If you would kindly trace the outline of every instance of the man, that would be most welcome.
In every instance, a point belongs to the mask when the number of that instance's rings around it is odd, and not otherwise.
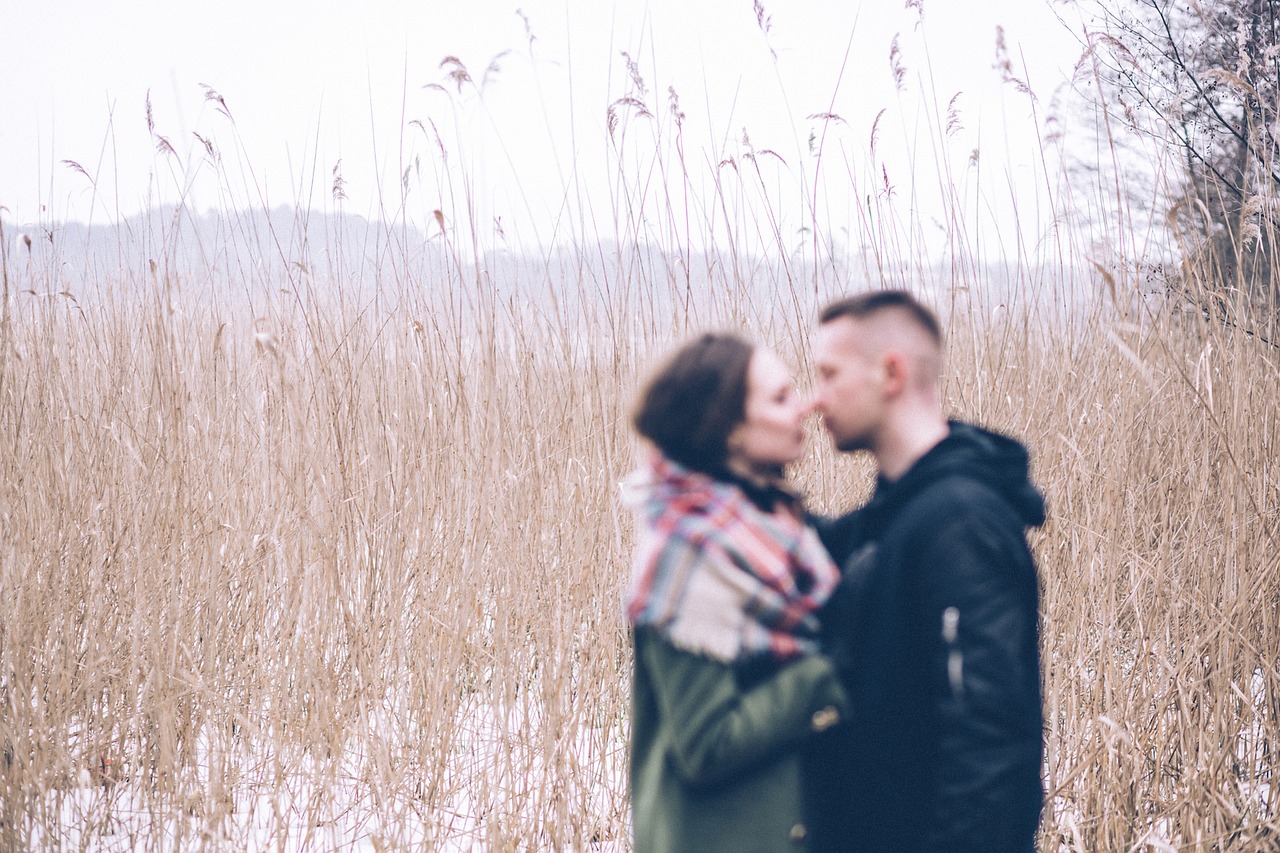
[[[838,451],[872,453],[879,470],[874,496],[861,510],[820,524],[823,540],[844,572],[840,589],[824,616],[824,627],[850,697],[851,715],[814,753],[808,788],[816,849],[887,853],[1028,853],[1033,850],[1042,802],[1041,763],[1043,742],[1038,639],[1038,583],[1024,528],[1044,522],[1044,500],[1028,478],[1028,455],[1020,443],[972,425],[946,419],[941,410],[942,336],[935,315],[904,291],[878,291],[837,301],[822,311],[815,349],[817,384],[813,403]]]

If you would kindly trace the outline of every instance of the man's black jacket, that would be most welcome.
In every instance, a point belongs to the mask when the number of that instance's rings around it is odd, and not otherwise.
[[[1021,853],[1032,850],[1043,798],[1041,778],[1043,727],[1038,639],[1038,582],[1024,529],[1044,522],[1044,500],[1029,480],[1027,452],[1019,442],[955,420],[948,435],[897,481],[880,480],[868,505],[844,517],[818,523],[820,534],[845,576],[823,617],[828,650],[837,660],[851,700],[851,717],[814,746],[806,781],[816,850],[847,850],[862,853]]]

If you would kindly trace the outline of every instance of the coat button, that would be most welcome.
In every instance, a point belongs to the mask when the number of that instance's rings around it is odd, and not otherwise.
[[[789,838],[792,842],[799,843],[804,841],[808,835],[808,828],[802,823],[797,823],[791,827],[789,834]]]
[[[811,727],[814,732],[822,732],[837,724],[840,720],[840,714],[838,710],[835,706],[827,706],[815,712],[811,718]]]

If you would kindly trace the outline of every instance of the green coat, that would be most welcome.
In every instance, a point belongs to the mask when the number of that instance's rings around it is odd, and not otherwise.
[[[807,830],[802,809],[800,747],[814,733],[837,723],[847,701],[829,660],[815,654],[786,665],[750,687],[742,688],[735,666],[677,648],[650,627],[635,631],[630,781],[636,853],[666,853],[670,851],[727,851],[734,853],[807,850]]]

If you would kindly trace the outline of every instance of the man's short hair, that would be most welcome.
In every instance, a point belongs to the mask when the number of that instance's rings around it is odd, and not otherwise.
[[[819,324],[824,325],[835,320],[846,317],[856,320],[863,320],[886,310],[900,310],[925,331],[937,346],[942,347],[943,337],[941,327],[936,315],[906,290],[874,290],[835,300],[823,308],[819,316]]]

